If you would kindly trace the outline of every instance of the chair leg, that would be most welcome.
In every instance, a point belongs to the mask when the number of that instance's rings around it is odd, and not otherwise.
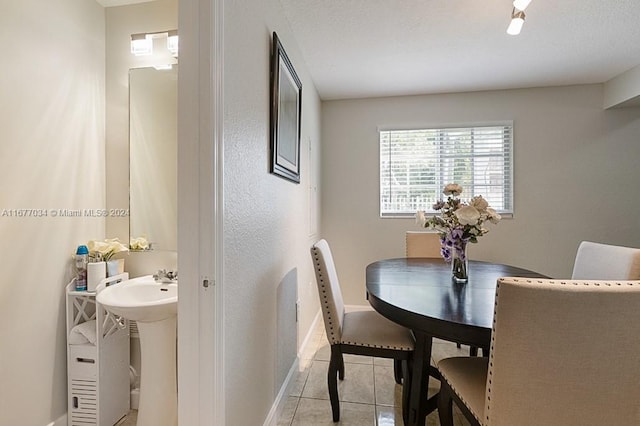
[[[452,399],[451,390],[446,381],[443,380],[442,379],[437,401],[438,407],[438,413],[441,426],[453,426],[453,403]]]
[[[338,374],[338,376],[340,380],[344,380],[345,374],[344,360],[342,352],[340,352],[339,355]]]
[[[474,357],[478,356],[478,347],[472,346],[470,348],[469,354],[470,352],[470,356]]]
[[[340,411],[338,395],[337,377],[340,372],[342,373],[341,381],[344,376],[344,365],[341,350],[335,345],[331,347],[331,357],[328,370],[328,388],[333,418],[333,422],[338,422],[340,418]]]
[[[394,374],[395,380],[397,384],[402,384],[402,381],[403,377],[407,377],[404,374],[403,365],[403,361],[398,359],[394,359]]]

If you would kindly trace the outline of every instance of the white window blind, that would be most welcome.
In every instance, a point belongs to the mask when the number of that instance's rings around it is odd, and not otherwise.
[[[418,209],[430,212],[435,201],[443,198],[442,189],[447,183],[457,183],[463,186],[464,191],[461,198],[466,200],[476,195],[482,195],[494,209],[501,213],[513,213],[513,207],[513,135],[513,124],[498,125],[410,130],[380,130],[380,216],[413,216]]]

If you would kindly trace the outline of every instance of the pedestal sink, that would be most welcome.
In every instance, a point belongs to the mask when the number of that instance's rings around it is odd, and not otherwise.
[[[140,398],[137,422],[137,426],[177,426],[176,337],[177,301],[177,283],[166,284],[157,283],[150,275],[132,279],[98,290],[97,301],[112,313],[137,322],[140,337],[141,357],[141,369]]]

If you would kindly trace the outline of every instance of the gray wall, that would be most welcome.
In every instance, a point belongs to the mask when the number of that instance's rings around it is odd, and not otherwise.
[[[226,425],[258,425],[263,423],[277,395],[284,370],[291,367],[283,365],[288,356],[279,352],[278,339],[287,334],[279,318],[291,311],[282,306],[282,300],[291,301],[288,296],[279,300],[278,295],[284,285],[286,295],[296,285],[302,312],[298,326],[300,338],[306,334],[319,306],[309,251],[310,244],[317,238],[318,220],[316,193],[313,189],[319,178],[320,101],[307,71],[306,66],[277,0],[225,1],[224,69],[224,265]],[[294,184],[269,173],[269,70],[272,31],[277,32],[303,84],[303,96],[301,158],[301,183]]]
[[[469,249],[471,259],[494,261],[529,268],[554,277],[566,277],[570,275],[577,246],[582,239],[640,247],[640,199],[637,184],[640,180],[640,168],[636,165],[640,154],[640,108],[603,110],[602,85],[578,86],[322,102],[323,168],[322,223],[323,235],[331,244],[347,303],[365,303],[364,272],[366,265],[378,259],[404,256],[404,231],[417,229],[413,219],[379,219],[378,127],[476,123],[507,120],[514,121],[515,213],[513,219],[505,219]]]

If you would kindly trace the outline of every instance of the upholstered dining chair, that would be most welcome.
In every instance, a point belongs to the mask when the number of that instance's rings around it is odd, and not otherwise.
[[[498,283],[489,358],[463,357],[442,359],[437,366],[442,378],[438,404],[441,425],[452,426],[452,400],[456,403],[472,425],[509,426],[625,425],[640,425],[640,385],[640,366],[637,356],[640,350],[639,330],[640,318],[640,281],[556,280],[518,278],[500,278]]]
[[[337,273],[330,248],[326,240],[322,239],[311,247],[311,253],[326,333],[331,349],[331,354],[328,372],[328,387],[334,422],[338,422],[340,418],[337,378],[344,381],[345,373],[343,354],[365,355],[375,357],[390,358],[400,362],[402,367],[402,393],[403,415],[406,415],[411,376],[409,371],[414,349],[414,338],[409,330],[387,319],[372,309],[350,312],[346,312]]]
[[[406,258],[441,258],[441,243],[439,234],[434,232],[406,231],[405,238],[405,242]]]
[[[572,279],[603,280],[631,280],[640,279],[640,249],[583,241],[579,245],[575,259],[572,276]]]

